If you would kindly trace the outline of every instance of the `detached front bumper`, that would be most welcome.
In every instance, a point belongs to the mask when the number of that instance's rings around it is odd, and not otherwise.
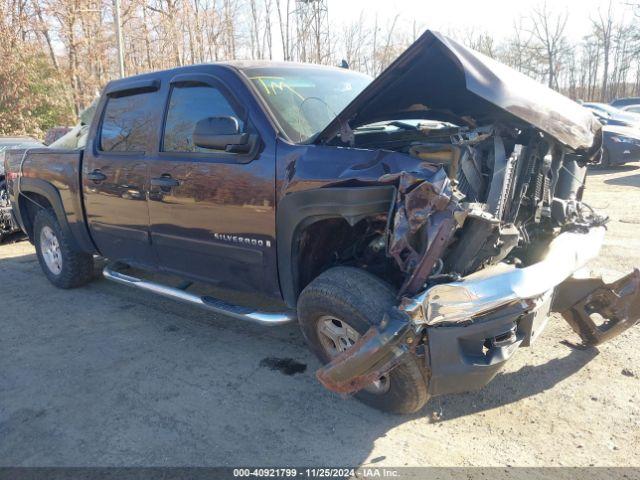
[[[572,275],[599,254],[606,230],[602,227],[594,227],[584,233],[564,232],[552,241],[544,260],[525,268],[518,268],[503,264],[487,268],[453,283],[437,285],[411,299],[405,299],[400,306],[387,313],[379,326],[374,326],[351,348],[318,371],[317,377],[327,388],[340,393],[356,392],[400,363],[408,354],[424,358],[431,396],[479,389],[491,380],[520,346],[527,346],[543,331],[550,311],[560,311],[587,343],[599,343],[584,335],[585,330],[594,333],[594,328],[602,330],[600,339],[612,337],[607,332],[620,333],[636,323],[640,315],[640,272],[636,271],[613,284],[606,285],[600,280],[576,280]],[[607,321],[599,327],[584,324],[593,312],[602,315]]]

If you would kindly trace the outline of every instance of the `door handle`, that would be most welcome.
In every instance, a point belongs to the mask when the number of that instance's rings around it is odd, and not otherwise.
[[[87,178],[95,183],[99,183],[105,180],[106,180],[107,176],[100,171],[99,169],[96,169],[91,172],[87,174]]]
[[[153,178],[150,180],[151,186],[157,186],[163,189],[168,189],[172,187],[176,187],[180,185],[179,180],[173,178],[168,174],[163,174],[161,177]]]

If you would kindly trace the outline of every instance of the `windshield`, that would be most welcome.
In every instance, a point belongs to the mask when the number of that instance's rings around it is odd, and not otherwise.
[[[372,80],[369,76],[347,70],[313,67],[292,67],[275,68],[251,68],[244,71],[274,114],[286,135],[295,142],[303,142],[322,131]]]

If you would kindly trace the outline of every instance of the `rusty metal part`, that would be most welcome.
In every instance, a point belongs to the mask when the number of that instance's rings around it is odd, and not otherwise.
[[[583,279],[571,278],[559,285],[556,291],[556,297],[552,309],[562,314],[565,319],[582,339],[585,345],[595,346],[612,339],[636,324],[640,319],[640,270],[636,270],[612,283],[605,284],[602,278],[589,278]],[[594,314],[602,317],[603,322],[599,325],[593,319]]]
[[[436,263],[441,257],[459,225],[453,216],[444,218],[440,223],[434,237],[429,247],[420,260],[414,271],[401,288],[398,294],[400,296],[416,294],[423,286],[433,270]]]
[[[412,172],[402,172],[398,174],[383,176],[379,181],[398,185],[393,216],[388,233],[388,255],[395,260],[400,270],[408,274],[407,280],[401,290],[401,294],[417,292],[424,284],[426,279],[431,273],[436,262],[441,256],[453,233],[459,225],[457,218],[463,210],[453,192],[451,182],[443,168],[436,171]]]
[[[419,336],[411,327],[408,317],[396,309],[391,309],[384,317],[380,324],[372,327],[352,346],[338,355],[328,364],[317,371],[316,375],[319,381],[328,389],[337,393],[348,394],[354,393],[366,387],[386,374],[402,362],[404,357],[415,348],[416,341]]]
[[[410,151],[411,155],[434,164],[446,166],[449,179],[453,181],[457,178],[457,175],[463,150],[467,146],[439,143],[424,143],[411,146]]]

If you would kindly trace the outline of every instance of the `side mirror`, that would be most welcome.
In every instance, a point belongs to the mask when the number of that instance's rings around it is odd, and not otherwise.
[[[241,153],[250,151],[251,147],[251,136],[247,133],[240,132],[239,122],[237,118],[229,116],[221,117],[209,117],[197,122],[193,134],[193,141],[196,146],[203,148],[219,150],[235,153]]]

